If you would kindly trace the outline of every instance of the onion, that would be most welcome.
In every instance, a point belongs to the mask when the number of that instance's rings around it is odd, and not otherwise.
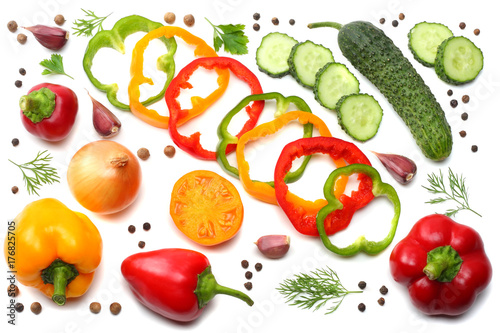
[[[123,210],[134,202],[138,194],[142,176],[139,161],[126,147],[113,141],[99,140],[85,145],[73,156],[68,167],[67,178],[69,187],[73,195],[82,206],[93,212],[105,214],[115,213]]]

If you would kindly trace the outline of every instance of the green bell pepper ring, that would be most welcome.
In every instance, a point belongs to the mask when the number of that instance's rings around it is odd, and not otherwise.
[[[121,110],[131,111],[129,105],[118,101],[117,96],[118,87],[117,83],[105,84],[99,81],[93,74],[91,69],[93,64],[93,60],[97,52],[102,48],[108,47],[116,50],[125,55],[125,47],[124,40],[130,35],[136,32],[149,32],[163,26],[162,24],[137,15],[132,15],[123,18],[117,21],[111,30],[104,30],[99,32],[90,40],[84,55],[83,62],[83,67],[92,84],[98,89],[105,92],[110,103]],[[157,59],[157,69],[167,74],[167,80],[161,92],[155,95],[140,103],[144,105],[149,105],[163,98],[166,90],[175,73],[175,63],[173,57],[177,49],[177,45],[174,38],[159,38],[166,45],[168,52]]]
[[[394,188],[389,184],[382,182],[380,175],[377,170],[368,165],[362,164],[352,164],[347,166],[335,169],[328,178],[324,186],[324,195],[328,203],[318,212],[316,220],[318,231],[322,241],[326,248],[335,253],[344,256],[351,256],[359,252],[364,252],[371,255],[376,254],[387,248],[394,238],[400,215],[401,206],[399,198]],[[385,196],[391,201],[394,207],[394,215],[391,224],[390,230],[387,236],[379,242],[369,241],[364,236],[360,236],[354,243],[344,248],[340,248],[332,244],[325,230],[324,222],[326,217],[331,213],[343,207],[342,203],[333,195],[333,189],[336,179],[343,175],[349,176],[356,173],[361,173],[369,176],[372,180],[372,192],[374,197]]]
[[[235,178],[239,179],[239,172],[237,167],[230,165],[227,156],[227,150],[228,146],[237,144],[238,138],[228,131],[228,127],[232,119],[246,106],[251,102],[265,100],[276,100],[276,110],[273,117],[277,118],[287,111],[291,102],[299,110],[306,112],[312,113],[311,109],[303,99],[297,96],[291,96],[285,97],[281,94],[277,92],[271,92],[269,93],[249,95],[240,101],[222,120],[218,127],[217,132],[219,139],[216,150],[216,158],[222,169]],[[288,172],[284,179],[287,184],[298,180],[303,174],[311,156],[306,156],[300,166],[296,170]],[[304,137],[312,137],[313,133],[313,124],[308,123],[304,125]],[[272,187],[274,182],[269,182]]]

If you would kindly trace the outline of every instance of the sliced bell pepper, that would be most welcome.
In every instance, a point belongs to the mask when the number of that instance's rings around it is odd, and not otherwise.
[[[150,32],[137,42],[132,53],[131,75],[131,79],[128,90],[130,107],[133,114],[150,125],[161,128],[168,128],[169,124],[169,117],[160,115],[156,110],[146,108],[143,104],[139,102],[140,94],[140,85],[145,84],[153,84],[152,79],[144,77],[143,70],[144,52],[150,41],[158,38],[165,37],[169,38],[176,36],[184,40],[187,44],[196,46],[194,50],[194,55],[201,57],[217,57],[216,52],[202,39],[179,27],[171,26],[163,26]],[[216,68],[218,88],[204,98],[197,96],[191,97],[192,108],[188,110],[179,117],[176,124],[180,125],[203,112],[223,94],[228,85],[230,75],[228,69]],[[177,88],[193,88],[188,82],[182,81],[182,84]]]
[[[314,202],[302,199],[288,190],[288,186],[284,181],[285,176],[292,166],[293,159],[319,153],[327,154],[335,161],[338,167],[345,166],[345,163],[352,164],[358,163],[372,165],[368,159],[358,147],[351,143],[332,137],[314,137],[298,139],[286,145],[282,151],[276,165],[274,177],[274,183],[277,202],[287,216],[294,227],[302,234],[315,236],[319,235],[316,223],[317,212],[328,203],[325,199],[319,199]],[[343,209],[337,210],[325,218],[324,224],[326,234],[330,235],[347,227],[355,211],[363,207],[373,199],[371,178],[363,174],[358,174],[359,183],[358,190],[352,192],[350,196],[343,194],[347,177],[343,176],[339,188],[339,180],[335,184],[335,195],[343,205]]]
[[[302,124],[313,124],[318,130],[320,136],[331,137],[331,133],[325,123],[318,117],[311,113],[303,111],[290,111],[269,122],[260,125],[241,136],[237,143],[236,154],[239,176],[244,189],[251,195],[256,198],[265,202],[273,204],[277,204],[276,196],[274,186],[274,182],[264,182],[252,180],[249,175],[250,169],[249,163],[245,159],[244,149],[246,144],[250,141],[254,141],[259,138],[275,133],[287,124],[294,120],[298,121]],[[305,167],[305,166],[304,164],[297,170],[300,175]],[[283,176],[283,181],[289,172],[290,168]],[[344,165],[343,161],[335,161],[340,165]]]
[[[232,134],[228,131],[228,127],[232,119],[246,106],[248,111],[248,105],[250,102],[272,100],[276,100],[276,110],[274,114],[276,118],[285,113],[291,103],[295,105],[298,110],[311,113],[310,108],[304,100],[297,96],[284,97],[281,93],[276,92],[262,94],[250,95],[241,100],[223,119],[218,127],[218,132],[219,141],[216,150],[216,157],[223,170],[234,177],[239,179],[239,172],[237,167],[231,166],[227,158],[227,151],[228,147],[235,146],[238,141],[238,137]],[[306,156],[300,168],[287,174],[286,179],[287,182],[292,182],[300,178],[310,158]],[[313,125],[307,122],[304,126],[304,137],[311,137],[313,133]]]
[[[252,94],[262,94],[262,88],[258,79],[247,67],[235,59],[226,57],[207,57],[196,59],[182,69],[171,83],[165,94],[165,98],[170,112],[169,131],[172,139],[176,145],[193,156],[201,159],[212,160],[216,160],[216,152],[204,149],[201,145],[200,140],[201,132],[194,133],[188,137],[182,135],[178,132],[177,128],[181,120],[185,121],[190,118],[191,111],[181,109],[180,104],[176,99],[180,94],[181,87],[191,86],[188,82],[191,75],[200,67],[210,70],[228,69],[235,75],[249,85]],[[239,137],[255,126],[264,107],[264,101],[256,101],[246,109],[249,118],[236,136]],[[227,153],[234,151],[235,147],[234,145],[227,148]],[[204,104],[205,109],[211,104]]]
[[[329,176],[325,183],[323,191],[326,199],[328,203],[318,213],[316,218],[317,228],[322,241],[326,248],[337,254],[345,256],[351,256],[361,251],[371,255],[376,254],[387,248],[394,238],[398,224],[401,208],[399,198],[394,188],[389,184],[382,182],[380,175],[377,170],[370,166],[365,164],[353,164],[334,170]],[[344,248],[340,248],[332,244],[328,236],[325,231],[325,219],[333,212],[343,209],[343,204],[334,195],[332,190],[337,178],[341,176],[349,176],[356,173],[363,174],[371,178],[372,182],[372,192],[374,197],[385,196],[391,201],[394,207],[394,214],[388,235],[382,240],[378,242],[368,241],[365,236],[361,236],[352,244]]]
[[[123,54],[125,53],[125,47],[124,40],[130,35],[136,32],[148,32],[163,26],[162,24],[137,15],[132,15],[123,18],[117,21],[111,30],[103,30],[99,32],[90,40],[84,55],[83,62],[83,68],[91,82],[96,88],[106,93],[109,102],[116,107],[122,110],[130,110],[129,105],[117,100],[117,93],[119,88],[116,83],[106,84],[101,83],[94,75],[92,71],[93,60],[98,51],[102,48],[111,48],[118,51]],[[164,95],[166,89],[170,81],[175,76],[175,64],[173,57],[177,49],[177,45],[174,38],[161,38],[160,40],[166,45],[168,52],[157,59],[157,69],[167,74],[167,79],[161,92],[153,96],[142,102],[145,105],[149,105],[161,99]]]

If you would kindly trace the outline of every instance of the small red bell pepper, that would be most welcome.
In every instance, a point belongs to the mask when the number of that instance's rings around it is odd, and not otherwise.
[[[473,304],[478,294],[486,288],[492,277],[492,268],[489,260],[485,253],[482,240],[479,234],[470,227],[457,223],[445,215],[433,214],[420,219],[413,227],[407,236],[397,244],[390,256],[390,267],[393,278],[398,282],[407,286],[413,304],[421,311],[430,315],[437,315],[441,314],[455,316],[466,312]]]
[[[198,252],[186,249],[171,248],[139,253],[127,257],[122,263],[121,270],[133,293],[142,304],[153,311],[169,319],[182,322],[189,322],[199,317],[210,300],[217,294],[224,294],[236,297],[244,301],[252,307],[253,302],[247,295],[239,291],[218,285],[211,271],[210,263],[206,256]]]
[[[30,89],[28,93],[20,98],[21,118],[23,124],[27,131],[36,136],[48,141],[59,141],[67,137],[73,126],[75,121],[78,109],[78,100],[76,94],[69,88],[59,85],[47,83],[41,83]]]
[[[324,199],[319,199],[313,202],[304,200],[290,192],[284,178],[291,168],[294,160],[301,157],[319,153],[327,154],[335,161],[340,161],[350,164],[358,163],[372,166],[370,161],[356,145],[336,138],[319,136],[310,138],[304,138],[288,143],[283,149],[276,164],[274,178],[274,187],[277,202],[297,231],[306,235],[319,236],[316,220],[318,211],[329,203]],[[358,189],[349,196],[345,194],[338,195],[343,208],[334,211],[324,218],[324,231],[328,236],[346,228],[349,224],[355,211],[363,207],[371,201],[374,197],[372,190],[372,181],[370,177],[364,174],[360,173],[358,177],[359,183]],[[345,187],[345,183],[341,182],[341,186]]]
[[[236,76],[248,84],[252,94],[263,94],[262,88],[258,79],[247,67],[235,59],[226,57],[205,57],[196,59],[183,68],[172,81],[166,91],[165,98],[170,114],[169,123],[168,128],[172,139],[177,146],[197,158],[209,160],[216,160],[216,152],[207,150],[202,147],[200,141],[201,132],[197,132],[188,137],[184,136],[179,133],[177,128],[179,122],[188,116],[189,110],[183,110],[176,99],[180,94],[181,88],[192,88],[192,86],[188,81],[192,74],[200,67],[210,70],[213,69],[219,70],[228,69]],[[246,111],[249,117],[238,134],[236,135],[238,138],[250,129],[254,128],[264,107],[265,103],[263,100],[259,100],[246,107]],[[234,151],[237,145],[233,144],[227,147],[226,153]],[[202,103],[199,99],[192,102],[197,104]]]

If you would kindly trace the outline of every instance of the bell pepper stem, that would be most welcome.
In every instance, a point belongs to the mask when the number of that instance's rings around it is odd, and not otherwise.
[[[37,123],[51,116],[55,109],[55,99],[56,95],[49,88],[44,87],[37,90],[33,91],[27,95],[25,95],[20,98],[19,105],[25,116],[29,118],[32,122]]]
[[[50,266],[43,270],[41,275],[42,279],[45,284],[54,284],[54,292],[52,296],[52,299],[56,304],[61,306],[65,304],[66,300],[66,288],[68,284],[76,278],[79,274],[74,265],[66,263],[59,259],[55,259]]]
[[[451,282],[455,277],[457,275],[463,261],[457,251],[448,245],[444,246],[438,247],[428,252],[427,257],[427,263],[423,270],[423,271],[427,276],[430,280],[436,280],[440,282]]]
[[[430,262],[425,266],[423,270],[424,272],[430,280],[436,280],[447,267],[448,266],[446,262],[444,261],[438,261],[436,262]]]
[[[219,285],[211,271],[211,267],[209,265],[202,273],[198,275],[198,282],[197,287],[194,292],[198,299],[198,305],[200,309],[204,307],[215,295],[219,294],[223,294],[235,297],[240,299],[246,302],[250,307],[254,304],[253,300],[247,295],[240,291]]]

